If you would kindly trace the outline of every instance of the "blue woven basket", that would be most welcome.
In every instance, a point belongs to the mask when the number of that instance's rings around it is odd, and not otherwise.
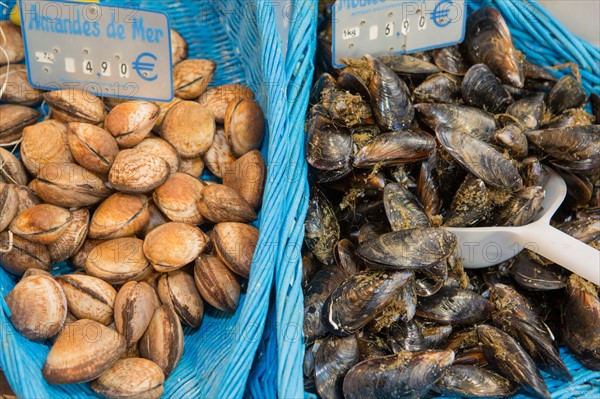
[[[277,339],[276,348],[271,345],[261,349],[265,353],[277,351],[277,379],[272,375],[263,381],[263,392],[268,392],[268,397],[299,398],[304,397],[302,363],[305,346],[300,338],[303,315],[303,296],[301,288],[301,271],[300,254],[303,238],[304,228],[303,223],[309,196],[303,147],[304,135],[301,130],[291,135],[295,143],[291,145],[299,151],[292,151],[290,162],[298,164],[297,171],[302,174],[303,178],[291,181],[289,192],[296,208],[291,208],[288,213],[290,234],[286,245],[284,263],[277,265],[276,277],[277,299],[277,311],[269,314],[268,325],[277,326],[277,333],[272,333],[272,339]],[[578,65],[584,87],[588,93],[600,93],[600,49],[572,34],[534,1],[497,0],[495,1],[468,1],[468,13],[484,6],[493,6],[501,12],[510,27],[516,46],[520,50],[533,62],[543,66],[552,66],[569,62],[573,62]],[[552,379],[545,375],[547,384],[554,398],[600,398],[600,372],[592,372],[586,369],[565,350],[561,349],[562,358],[574,377],[574,382],[568,383]],[[558,69],[554,74],[561,76],[570,71]],[[525,395],[516,395],[517,399],[530,397]]]
[[[197,330],[185,329],[185,350],[180,362],[165,384],[164,397],[185,398],[239,398],[245,393],[246,383],[254,392],[261,384],[262,371],[250,373],[257,347],[264,347],[270,334],[263,333],[270,302],[274,305],[271,293],[276,265],[283,263],[289,229],[288,177],[297,173],[287,159],[298,158],[296,142],[289,139],[290,132],[301,131],[301,118],[288,118],[294,113],[304,115],[306,90],[312,77],[312,56],[315,47],[307,46],[304,38],[314,36],[312,2],[297,1],[285,10],[292,19],[287,61],[282,57],[281,40],[276,29],[276,16],[271,2],[260,0],[207,0],[169,1],[153,0],[131,1],[102,0],[103,4],[115,4],[161,10],[169,15],[171,26],[179,31],[189,42],[189,58],[207,58],[215,60],[218,66],[212,85],[237,82],[247,84],[255,93],[267,116],[268,132],[262,151],[267,163],[267,179],[263,203],[258,222],[260,236],[249,281],[236,313],[232,315],[210,309],[206,313],[201,327]],[[57,386],[47,384],[42,377],[41,370],[49,349],[46,345],[29,341],[16,332],[4,312],[0,308],[0,365],[16,395],[25,398],[97,397],[85,384]],[[0,306],[7,310],[3,298],[14,286],[16,280],[0,268]],[[8,0],[6,9],[0,3],[0,19],[7,19],[15,0]],[[263,352],[260,357],[272,364],[276,361],[276,354]]]

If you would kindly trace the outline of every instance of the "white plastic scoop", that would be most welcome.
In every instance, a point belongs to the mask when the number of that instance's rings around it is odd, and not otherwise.
[[[463,258],[464,268],[482,268],[495,265],[514,257],[524,249],[529,249],[592,282],[600,286],[600,251],[599,251],[549,225],[551,218],[566,196],[567,189],[564,180],[553,170],[549,169],[550,177],[545,186],[545,197],[543,201],[542,208],[530,224],[517,227],[489,227],[447,228],[458,236],[458,255]]]

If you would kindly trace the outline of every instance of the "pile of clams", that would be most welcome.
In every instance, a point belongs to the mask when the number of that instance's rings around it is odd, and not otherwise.
[[[236,312],[243,282],[249,275],[260,232],[252,225],[261,206],[267,165],[258,149],[262,145],[265,120],[251,89],[238,83],[209,87],[217,64],[205,59],[187,59],[187,42],[172,30],[175,92],[176,98],[169,103],[103,99],[79,90],[38,91],[26,85],[26,69],[19,62],[23,58],[21,33],[7,22],[0,22],[8,43],[20,48],[8,52],[11,64],[0,69],[0,79],[9,76],[0,111],[0,168],[0,265],[18,281],[4,299],[13,327],[28,339],[52,345],[41,374],[50,384],[69,384],[90,381],[92,390],[108,398],[161,397],[165,380],[177,366],[184,349],[183,325],[198,329],[208,304],[222,312]],[[38,122],[40,110],[33,108],[43,100],[49,105],[51,117]],[[223,183],[200,180],[205,167]],[[67,266],[55,264],[68,260]]]
[[[499,266],[483,270],[465,270],[456,251],[458,238],[444,227],[517,226],[529,223],[541,207],[549,167],[557,171],[567,182],[569,195],[552,222],[561,230],[596,248],[600,248],[600,111],[596,97],[591,98],[593,114],[587,112],[588,97],[577,79],[569,75],[557,80],[551,72],[526,60],[514,46],[508,27],[497,9],[481,8],[468,17],[466,37],[463,44],[412,55],[386,55],[344,60],[346,68],[319,74],[312,89],[306,129],[306,157],[310,167],[311,195],[305,225],[303,263],[305,363],[305,389],[323,398],[411,398],[437,396],[474,397],[508,397],[520,390],[538,398],[551,398],[543,376],[569,381],[574,379],[557,350],[563,344],[588,369],[600,371],[600,288],[527,250]],[[320,59],[326,59],[327,28],[320,37]]]

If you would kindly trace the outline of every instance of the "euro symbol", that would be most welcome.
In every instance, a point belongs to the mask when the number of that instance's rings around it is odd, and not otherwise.
[[[155,74],[151,76],[150,73],[153,72],[156,62],[149,62],[149,59],[156,61],[157,57],[151,53],[145,52],[140,54],[132,64],[133,68],[141,78],[147,81],[153,81],[157,79],[157,75]]]
[[[444,27],[451,23],[451,18],[449,18],[449,14],[450,10],[449,7],[453,5],[451,0],[442,0],[436,4],[435,8],[431,14],[431,18],[435,24],[439,27]],[[441,9],[443,5],[448,5],[443,9]]]

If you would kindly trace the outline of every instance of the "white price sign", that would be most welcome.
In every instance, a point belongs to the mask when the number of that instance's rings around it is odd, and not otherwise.
[[[120,6],[104,6],[99,4],[47,0],[20,0],[21,18],[29,80],[33,87],[47,90],[58,89],[80,89],[102,96],[144,99],[155,101],[170,101],[173,97],[173,84],[171,58],[169,21],[165,13]]]
[[[337,0],[332,9],[333,27],[332,49],[334,66],[342,68],[341,59],[348,58],[359,58],[368,53],[374,55],[389,53],[409,53],[457,44],[463,40],[467,15],[465,0],[429,0],[415,1],[393,0]]]

